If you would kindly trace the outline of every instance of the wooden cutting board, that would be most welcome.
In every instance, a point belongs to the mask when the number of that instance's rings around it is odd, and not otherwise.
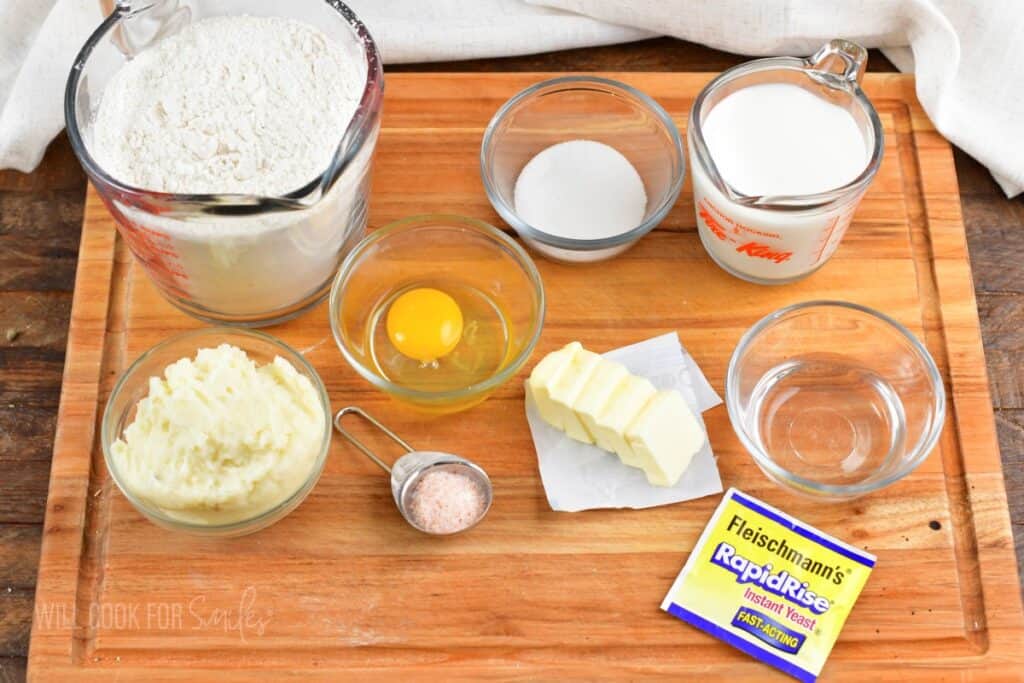
[[[495,481],[496,503],[484,524],[465,536],[441,540],[420,535],[403,524],[378,469],[337,437],[321,482],[298,510],[269,530],[237,540],[205,540],[164,531],[141,518],[111,483],[97,444],[102,405],[120,371],[149,346],[196,323],[163,302],[129,255],[100,201],[88,197],[54,456],[29,661],[34,680],[192,680],[205,677],[336,680],[345,673],[364,677],[391,674],[420,678],[634,678],[653,675],[786,680],[784,676],[658,610],[659,604],[720,497],[653,509],[555,513],[546,504],[524,416],[520,376],[467,414],[428,419],[392,403],[347,368],[330,335],[325,305],[271,332],[303,351],[323,375],[334,406],[361,404],[419,447],[459,452],[480,461]],[[1018,680],[1024,673],[1024,621],[951,148],[922,113],[909,77],[868,75],[865,87],[880,111],[886,134],[885,161],[836,257],[816,275],[796,284],[768,289],[738,281],[713,266],[698,242],[689,183],[664,223],[636,247],[610,263],[571,267],[538,259],[549,297],[547,323],[534,359],[576,338],[601,351],[674,330],[720,392],[729,355],[742,332],[771,309],[812,298],[846,299],[883,310],[923,338],[944,374],[951,407],[940,446],[912,476],[869,498],[832,505],[800,499],[768,482],[739,445],[722,406],[704,415],[724,480],[878,556],[878,563],[823,673],[824,680]],[[371,200],[371,227],[419,212],[460,212],[502,225],[485,198],[477,170],[482,129],[502,101],[546,74],[464,75],[390,74]],[[684,128],[692,100],[711,74],[610,74],[654,96]]]

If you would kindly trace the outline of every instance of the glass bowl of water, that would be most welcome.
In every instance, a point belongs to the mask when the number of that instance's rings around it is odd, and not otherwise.
[[[930,454],[940,436],[945,414],[945,395],[942,379],[932,357],[922,343],[902,325],[883,314],[857,304],[835,301],[811,301],[783,308],[763,318],[742,337],[731,358],[726,377],[726,403],[731,423],[741,442],[768,477],[793,491],[823,499],[846,500],[874,492],[908,475]]]

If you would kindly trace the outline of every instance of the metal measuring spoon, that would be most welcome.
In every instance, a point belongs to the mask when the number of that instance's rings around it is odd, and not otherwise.
[[[470,460],[449,453],[417,451],[377,420],[358,407],[351,406],[339,410],[334,417],[334,425],[338,432],[377,465],[390,474],[392,492],[397,508],[407,522],[419,531],[433,535],[450,535],[468,530],[480,522],[490,509],[493,497],[492,483],[485,471]],[[479,487],[484,499],[480,514],[472,523],[449,534],[442,534],[425,529],[417,523],[410,509],[417,485],[426,472],[435,469],[441,469],[466,476]],[[408,452],[392,464],[388,465],[356,438],[342,427],[342,418],[350,414],[358,415],[369,422]]]

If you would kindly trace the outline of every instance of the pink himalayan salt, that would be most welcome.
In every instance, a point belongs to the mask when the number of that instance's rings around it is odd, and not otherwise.
[[[462,530],[474,524],[484,512],[485,498],[479,486],[475,481],[463,474],[441,469],[431,469],[422,475],[412,492],[409,510],[410,516],[419,527],[431,533],[440,534],[451,534]]]

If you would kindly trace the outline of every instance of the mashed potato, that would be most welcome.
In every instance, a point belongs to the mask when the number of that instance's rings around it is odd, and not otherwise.
[[[315,466],[324,437],[325,417],[314,385],[281,356],[260,367],[240,349],[225,343],[216,348],[200,349],[194,359],[184,358],[165,368],[164,377],[150,378],[148,395],[139,402],[135,418],[111,448],[112,459],[123,486],[143,502],[178,520],[200,524],[226,524],[251,518],[283,502],[305,484]]]

